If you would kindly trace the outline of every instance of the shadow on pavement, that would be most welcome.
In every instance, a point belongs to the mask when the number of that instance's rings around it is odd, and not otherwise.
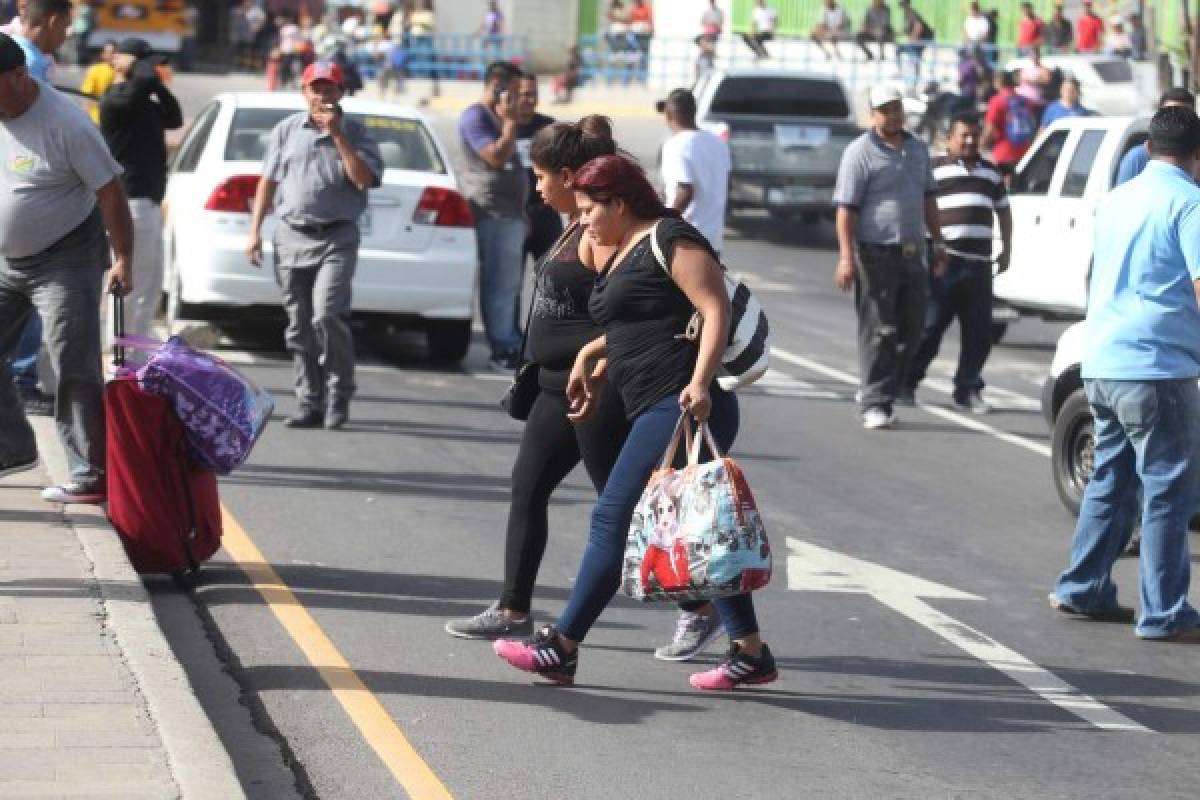
[[[467,501],[510,503],[510,478],[475,474],[395,471],[373,471],[247,464],[232,475],[222,479],[222,484],[278,488],[361,492],[392,495],[413,495]],[[567,486],[550,500],[552,506],[570,506],[594,503],[594,495],[571,497],[571,487]]]
[[[327,668],[324,672],[337,689],[358,689],[357,675],[373,693],[380,695],[404,695],[418,697],[442,697],[455,700],[475,700],[483,702],[539,706],[569,714],[581,721],[609,725],[638,724],[659,713],[694,713],[712,711],[694,703],[673,702],[661,698],[672,696],[668,693],[652,693],[658,698],[634,699],[594,693],[590,689],[609,692],[609,688],[578,685],[572,688],[525,682],[498,681],[381,671],[357,671],[353,673],[343,669]],[[326,682],[313,668],[288,666],[245,667],[241,675],[251,691],[329,691]],[[510,669],[497,660],[497,670]]]
[[[460,577],[390,573],[304,565],[272,565],[276,572],[302,605],[309,608],[326,608],[414,615],[445,619],[474,615],[496,599],[502,587],[500,581]],[[200,572],[194,594],[198,601],[206,606],[261,603],[261,598],[240,569],[230,564],[214,563],[205,566]],[[565,601],[571,592],[570,588],[538,585],[537,600]],[[643,626],[606,619],[596,622],[596,628],[614,630],[642,630]],[[640,603],[619,596],[613,600],[613,607],[641,607]]]

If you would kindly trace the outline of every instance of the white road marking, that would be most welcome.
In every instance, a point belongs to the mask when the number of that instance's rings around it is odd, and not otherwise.
[[[769,369],[765,375],[753,384],[753,389],[767,395],[774,396],[811,399],[840,399],[842,395],[836,392],[819,388],[808,382],[797,379],[777,370]]]
[[[1051,448],[1043,444],[1024,437],[1006,432],[987,424],[972,416],[961,414],[940,407],[918,402],[918,407],[926,412],[974,431],[986,434],[994,438],[1049,458],[1051,454]],[[804,368],[838,381],[856,386],[860,383],[857,377],[844,371],[833,368],[799,355],[774,347],[771,350],[771,356],[787,363]]]
[[[773,281],[756,273],[744,271],[738,271],[736,274],[749,288],[756,291],[769,292],[794,293],[796,289],[795,285]]]
[[[995,410],[1033,412],[1040,412],[1041,408],[1040,401],[1025,395],[995,386],[989,386],[986,391],[986,397],[989,403]],[[952,395],[954,388],[952,381],[943,378],[927,377],[920,385],[947,395]]]
[[[1041,698],[1097,728],[1105,730],[1149,733],[1153,731],[1076,689],[1052,673],[981,632],[928,605],[922,598],[951,599],[983,601],[981,597],[879,565],[788,537],[789,554],[787,560],[788,588],[792,590],[865,594],[929,630],[973,657],[1004,674]]]

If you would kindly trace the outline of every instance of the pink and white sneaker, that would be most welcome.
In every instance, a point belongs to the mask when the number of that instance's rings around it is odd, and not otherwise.
[[[760,657],[754,657],[742,651],[735,642],[727,653],[725,660],[718,666],[708,671],[692,674],[689,679],[690,685],[697,690],[706,691],[729,691],[744,685],[760,685],[773,682],[779,678],[775,661],[767,645],[763,645]]]
[[[544,626],[530,639],[523,641],[504,639],[496,640],[493,646],[496,654],[513,666],[523,671],[535,673],[560,685],[573,685],[578,662],[578,650],[569,654],[559,642],[559,634],[553,626]]]

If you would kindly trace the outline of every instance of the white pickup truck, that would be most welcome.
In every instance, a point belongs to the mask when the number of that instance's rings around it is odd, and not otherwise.
[[[1132,117],[1079,117],[1060,119],[1043,131],[1018,166],[1009,188],[1013,219],[1013,249],[1008,270],[995,279],[994,294],[998,301],[1019,313],[1050,319],[1080,319],[1084,316],[1092,253],[1095,208],[1100,200],[1112,189],[1121,159],[1132,147],[1142,147],[1147,137],[1148,119]]]

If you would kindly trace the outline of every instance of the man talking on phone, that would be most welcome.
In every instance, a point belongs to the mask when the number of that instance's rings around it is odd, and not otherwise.
[[[285,421],[287,427],[339,429],[347,422],[349,402],[354,392],[354,345],[350,322],[353,280],[360,241],[358,221],[367,207],[367,190],[379,186],[384,167],[379,149],[360,122],[345,117],[339,104],[345,92],[343,72],[336,63],[323,61],[311,63],[302,74],[302,92],[309,108],[284,119],[271,131],[265,153],[263,173],[254,202],[247,256],[254,265],[262,264],[261,228],[265,216],[273,207],[279,222],[273,234],[273,250],[288,320],[285,340],[293,356],[299,412]]]
[[[510,63],[498,60],[485,69],[483,98],[463,111],[458,126],[466,167],[461,177],[475,220],[480,262],[480,301],[485,332],[491,349],[490,367],[497,372],[510,372],[517,367],[521,336],[514,310],[519,304],[527,230],[526,195],[529,189],[527,174],[518,153],[519,108],[517,86],[520,70]]]

